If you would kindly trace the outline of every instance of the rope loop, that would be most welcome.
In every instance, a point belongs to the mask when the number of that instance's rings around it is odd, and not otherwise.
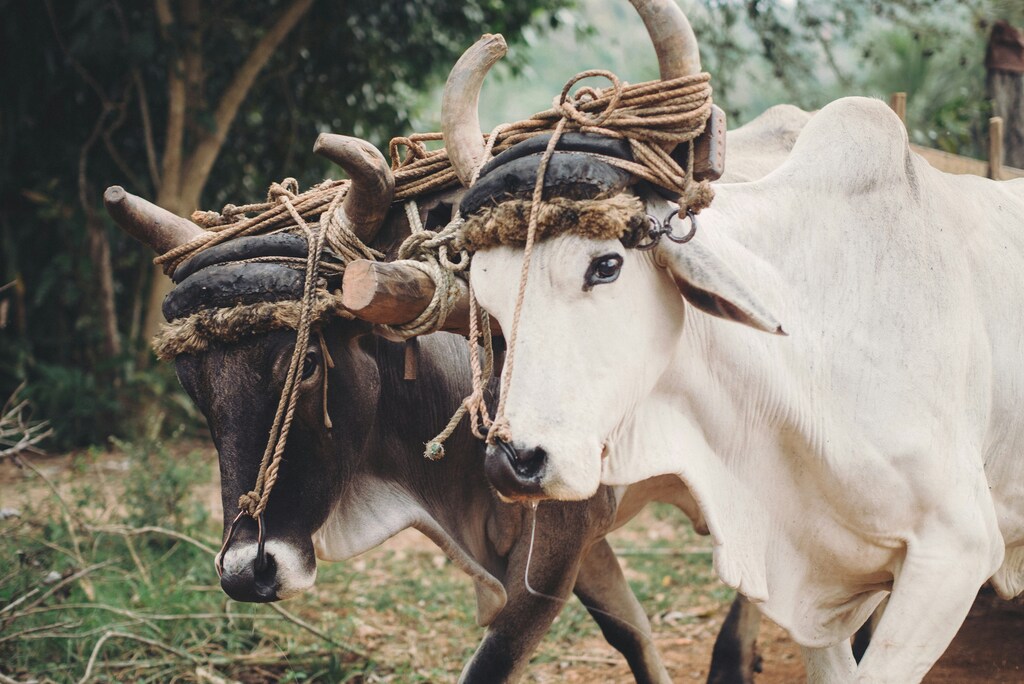
[[[609,120],[617,109],[622,98],[622,84],[615,74],[606,70],[589,70],[580,73],[568,80],[556,102],[556,107],[564,117],[572,121],[581,127],[591,127],[600,126]],[[596,101],[601,97],[605,96],[606,91],[601,93],[589,86],[580,88],[570,99],[569,91],[578,81],[592,77],[602,77],[608,79],[612,83],[610,100],[604,108],[594,113],[582,112],[579,108]]]
[[[281,202],[285,198],[293,200],[297,197],[299,189],[297,179],[289,177],[284,179],[280,183],[272,182],[268,189],[267,204]]]

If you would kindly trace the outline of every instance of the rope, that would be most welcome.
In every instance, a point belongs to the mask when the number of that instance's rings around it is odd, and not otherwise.
[[[378,326],[395,338],[406,339],[440,330],[461,294],[461,288],[455,274],[464,270],[469,262],[468,255],[462,251],[457,261],[450,260],[448,256],[449,243],[455,239],[462,224],[461,218],[451,221],[442,231],[430,231],[425,229],[420,219],[418,206],[414,200],[408,200],[404,205],[411,233],[399,248],[397,261],[421,271],[431,278],[435,286],[434,293],[428,306],[413,320],[402,324]]]
[[[613,73],[602,70],[589,70],[572,77],[550,108],[521,121],[499,125],[486,138],[482,162],[522,141],[549,132],[562,125],[565,131],[577,131],[630,140],[635,162],[603,157],[604,161],[621,168],[642,179],[676,192],[695,214],[710,201],[710,191],[705,182],[701,192],[692,191],[692,163],[684,170],[664,149],[690,140],[702,133],[711,107],[710,75],[705,73],[664,81],[651,81],[633,85],[621,83]],[[196,211],[191,218],[209,232],[154,259],[169,274],[184,261],[204,249],[237,237],[302,228],[281,200],[287,198],[293,211],[305,221],[318,220],[328,206],[349,190],[350,180],[326,180],[301,193],[293,177],[271,184],[266,202],[239,206],[228,204],[220,212]],[[442,134],[434,132],[397,137],[390,141],[389,152],[395,179],[394,202],[403,202],[459,185],[445,148],[430,150],[425,143],[442,141]],[[328,235],[328,245],[332,250],[369,249],[335,227]],[[571,98],[568,93],[577,82],[588,77],[606,77],[613,85],[609,88],[581,87]],[[382,255],[371,250],[358,258],[383,259]]]
[[[664,148],[693,140],[703,132],[711,105],[710,77],[706,73],[665,82],[650,82],[633,86],[623,85],[615,75],[605,70],[589,70],[576,75],[565,84],[552,109],[515,124],[500,124],[486,137],[484,149],[470,184],[477,182],[481,170],[492,155],[528,138],[553,130],[539,165],[531,202],[520,280],[502,375],[500,399],[493,420],[488,416],[483,387],[493,368],[493,352],[489,322],[484,311],[482,328],[471,280],[469,286],[470,314],[470,355],[472,372],[472,393],[466,397],[442,432],[426,445],[425,457],[434,460],[444,457],[443,442],[452,434],[465,415],[469,412],[473,435],[492,443],[497,439],[511,441],[510,427],[504,412],[511,383],[520,318],[527,285],[533,248],[536,241],[546,170],[562,133],[573,130],[629,139],[635,162],[598,155],[602,160],[641,178],[678,193],[680,210],[697,213],[711,202],[713,193],[708,183],[693,181],[693,145],[689,146],[685,171]],[[434,277],[435,295],[423,316],[411,323],[418,329],[438,330],[427,323],[436,318],[432,312],[442,306],[437,300],[442,290],[454,296],[459,293],[442,286],[454,277],[450,269],[438,269],[440,277]],[[613,87],[601,90],[585,86],[569,97],[572,86],[587,77],[605,77]],[[413,215],[406,204],[413,233],[407,241],[416,239],[419,215]],[[418,261],[408,262],[431,275],[420,263],[429,263],[429,252],[423,251]],[[418,160],[430,158],[421,147],[409,153]],[[485,367],[481,368],[478,345],[484,345]],[[459,261],[460,271],[469,265],[468,255]],[[447,242],[437,247],[447,250]]]
[[[544,152],[539,165],[531,202],[531,208],[518,290],[502,376],[500,396],[493,423],[487,435],[487,443],[493,443],[497,439],[507,442],[512,441],[508,421],[504,414],[505,405],[508,397],[515,357],[516,345],[523,302],[527,285],[532,253],[536,238],[538,213],[541,205],[546,169],[568,119],[563,119],[556,128]]]
[[[552,131],[539,168],[532,199],[523,264],[502,382],[503,390],[493,422],[484,402],[484,386],[493,369],[493,352],[488,315],[479,308],[470,283],[470,353],[474,387],[439,436],[425,445],[427,458],[443,457],[443,443],[468,411],[474,436],[490,440],[511,438],[504,409],[514,363],[516,340],[536,233],[545,172],[558,140],[565,131],[578,131],[629,140],[635,162],[602,156],[603,160],[647,181],[679,193],[680,207],[697,213],[712,200],[708,184],[692,181],[692,144],[685,170],[665,151],[702,133],[711,107],[710,77],[706,73],[664,81],[627,85],[607,70],[584,71],[568,81],[551,108],[520,122],[499,125],[485,139],[484,151],[473,177],[475,183],[486,160],[526,139]],[[286,231],[305,232],[309,244],[304,291],[296,344],[255,486],[238,500],[241,511],[259,521],[277,477],[297,400],[297,380],[312,324],[317,274],[325,245],[345,263],[358,259],[382,260],[384,255],[362,243],[351,228],[339,205],[351,186],[349,180],[326,180],[301,194],[296,179],[290,178],[270,185],[266,202],[239,206],[227,204],[220,212],[198,211],[191,218],[208,232],[155,258],[168,274],[199,252],[237,237]],[[415,199],[459,184],[445,148],[430,150],[425,143],[443,140],[439,132],[393,138],[388,147],[396,184],[393,202],[404,202],[411,233],[399,248],[398,259],[428,275],[436,285],[434,295],[426,310],[405,325],[381,326],[393,336],[404,339],[440,330],[462,291],[456,275],[469,267],[470,254],[460,250],[454,260],[449,255],[463,222],[458,216],[441,231],[424,230]],[[607,77],[611,88],[582,87],[570,98],[571,86],[588,77]],[[329,426],[324,379],[324,423]],[[320,230],[313,232],[307,223],[316,219]],[[327,349],[321,334],[320,349]],[[484,346],[483,363],[478,346]]]
[[[322,215],[318,232],[311,230],[299,214],[290,197],[284,197],[281,202],[295,221],[306,232],[309,245],[303,297],[303,308],[297,332],[295,345],[282,392],[254,488],[239,497],[239,510],[258,521],[266,507],[271,492],[277,480],[298,398],[298,380],[310,335],[312,307],[316,288],[317,272],[326,236],[331,222],[338,219],[336,209],[344,195],[339,193]],[[326,398],[326,385],[324,391]]]
[[[709,76],[705,74],[662,82],[624,86],[612,72],[594,70],[580,73],[565,85],[552,110],[535,116],[529,122],[500,126],[491,135],[485,151],[489,153],[499,135],[511,141],[534,120],[546,120],[555,114],[560,116],[541,159],[532,195],[520,277],[513,317],[502,375],[500,399],[486,437],[489,444],[498,439],[509,443],[512,438],[509,423],[504,412],[511,385],[521,315],[537,233],[539,212],[543,199],[544,179],[548,165],[563,132],[572,129],[629,139],[636,163],[601,156],[607,163],[620,167],[639,177],[678,192],[680,200],[680,211],[698,212],[710,203],[714,195],[706,182],[696,183],[693,178],[693,145],[688,148],[687,167],[684,171],[665,149],[664,145],[691,141],[703,132],[711,106]],[[594,76],[606,77],[613,84],[609,89],[582,88],[570,99],[569,93],[573,85],[584,78]],[[488,423],[486,408],[474,403],[473,425]],[[482,395],[483,379],[474,375],[472,397]],[[480,170],[479,166],[474,175],[475,182]],[[644,105],[657,105],[645,110]]]

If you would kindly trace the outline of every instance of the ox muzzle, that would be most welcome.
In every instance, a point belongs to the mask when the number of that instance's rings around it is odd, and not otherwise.
[[[306,541],[268,537],[260,543],[255,523],[249,517],[241,516],[232,524],[227,533],[225,546],[217,555],[215,562],[223,591],[236,601],[264,603],[289,598],[314,586],[317,572],[315,556],[311,539]]]
[[[503,497],[515,500],[545,498],[542,482],[547,464],[547,451],[541,446],[525,447],[498,439],[487,447],[485,459],[485,473],[489,481]]]

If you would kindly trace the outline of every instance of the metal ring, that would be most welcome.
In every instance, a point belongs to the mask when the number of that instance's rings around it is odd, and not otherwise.
[[[233,537],[239,522],[245,512],[240,510],[230,525],[225,539],[215,561],[215,568],[219,578],[223,576],[223,558]]]
[[[659,241],[661,236],[665,233],[665,229],[662,223],[653,215],[647,214],[646,216],[649,226],[645,234],[640,235],[633,246],[636,250],[647,251],[655,247]],[[643,242],[646,238],[647,242]]]
[[[263,513],[260,513],[256,519],[258,529],[257,538],[257,552],[254,564],[254,569],[256,573],[261,572],[266,569],[267,565],[265,552],[266,530]]]
[[[691,220],[691,227],[688,233],[681,237],[676,237],[672,234],[671,223],[672,218],[678,215],[677,211],[671,212],[666,218],[664,222],[666,229],[664,234],[668,239],[677,244],[683,244],[690,241],[695,235],[697,231],[697,226],[696,215],[692,211],[688,209],[685,215]]]

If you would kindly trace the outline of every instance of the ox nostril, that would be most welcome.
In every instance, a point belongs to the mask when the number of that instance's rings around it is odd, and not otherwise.
[[[545,449],[539,446],[531,448],[510,450],[513,455],[512,460],[512,466],[518,476],[529,479],[536,479],[540,474],[546,462],[547,453]]]
[[[259,557],[254,561],[253,568],[253,577],[257,593],[262,597],[268,599],[272,599],[276,598],[278,586],[277,577],[277,565],[273,555],[268,553],[263,556],[262,562],[259,562]]]
[[[545,465],[547,452],[540,448],[521,450],[515,448],[510,444],[501,440],[496,440],[487,447],[485,463],[485,472],[489,481],[503,496],[514,498],[543,494],[540,484],[541,472]]]

